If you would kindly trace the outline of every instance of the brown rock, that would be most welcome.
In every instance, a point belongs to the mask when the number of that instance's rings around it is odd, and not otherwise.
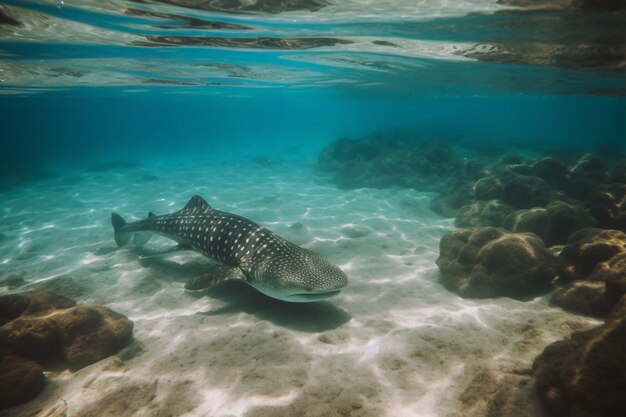
[[[556,416],[571,417],[617,417],[626,415],[626,403],[623,398],[626,388],[626,297],[624,297],[610,315],[605,324],[589,331],[574,333],[570,339],[559,341],[550,345],[536,358],[533,367],[538,395],[548,410]]]
[[[500,296],[508,296],[514,298],[525,298],[539,294],[550,289],[552,280],[556,273],[556,263],[552,254],[537,236],[527,233],[517,234],[509,233],[502,229],[490,227],[470,229],[461,229],[445,235],[440,242],[440,255],[436,262],[441,272],[443,285],[462,296],[482,298]]]
[[[568,176],[569,172],[568,168],[558,159],[551,157],[546,157],[534,162],[532,166],[532,173],[546,182],[552,187],[559,190],[563,189],[569,182]]]
[[[4,325],[0,329],[0,345],[4,346],[14,353],[20,356],[43,363],[48,363],[60,360],[62,357],[60,346],[60,339],[57,327],[55,322],[49,318],[45,317],[26,317],[22,316]]]
[[[505,186],[503,181],[498,177],[494,175],[488,175],[476,181],[473,186],[473,193],[476,198],[482,200],[495,200],[500,199]]]
[[[604,268],[601,264],[609,262],[614,255],[626,252],[626,233],[616,230],[604,230],[591,228],[587,228],[578,231],[572,234],[561,252],[561,257],[562,265],[559,271],[559,277],[565,281],[571,281],[583,279],[589,279],[595,272],[596,267]],[[599,271],[596,280],[602,275]]]
[[[594,269],[594,270],[590,277],[591,280],[602,281],[606,283],[606,296],[609,302],[613,304],[617,303],[626,292],[626,252],[622,252],[610,258],[608,261],[599,263]]]
[[[511,207],[498,200],[490,200],[488,201],[477,201],[468,205],[461,207],[456,214],[455,225],[458,227],[483,227],[487,226],[500,227],[504,225],[505,219],[514,211]]]
[[[552,201],[546,208],[536,207],[529,209],[519,210],[507,217],[506,221],[503,223],[504,227],[515,232],[529,232],[537,235],[549,246],[566,243],[571,234],[581,229],[595,225],[594,219],[581,207],[575,205],[571,205],[560,201]]]
[[[524,175],[518,175],[511,180],[505,183],[501,199],[507,204],[514,208],[519,209],[531,208],[536,206],[545,207],[553,198],[553,192],[550,186],[544,181],[536,176]]]
[[[575,313],[580,314],[597,317],[605,317],[611,309],[612,305],[606,298],[606,286],[605,282],[597,281],[585,281],[579,280],[568,284],[554,293],[550,301],[552,305],[554,305]]]
[[[116,352],[127,345],[132,339],[133,323],[124,316],[104,307],[75,306],[74,301],[50,292],[14,295],[0,297],[0,313],[7,318],[0,329],[0,345],[16,355],[35,360],[43,364],[48,364],[65,361],[74,370],[95,362]]]
[[[618,183],[607,186],[608,187],[595,186],[593,191],[586,196],[587,203],[590,207],[590,212],[596,219],[599,225],[604,228],[626,231],[626,184],[622,184]]]
[[[605,321],[608,323],[626,319],[626,296],[623,296],[613,308],[607,317]]]
[[[98,361],[113,354],[130,343],[132,336],[133,323],[124,316],[104,307],[95,307],[77,306],[55,317],[55,321],[59,329],[63,351],[68,364],[72,369],[78,369]]]
[[[0,326],[18,317],[28,308],[29,302],[28,298],[22,295],[16,294],[11,294],[0,297]]]
[[[0,354],[0,388],[0,408],[10,407],[15,405],[29,401],[39,394],[45,384],[45,380],[42,367],[35,362],[10,354]]]
[[[29,302],[28,308],[26,310],[23,314],[24,315],[32,316],[48,312],[55,310],[68,308],[74,306],[76,302],[68,298],[49,291],[42,291],[28,294]]]
[[[8,407],[28,401],[36,396],[41,390],[45,382],[42,366],[65,362],[71,369],[77,369],[93,363],[113,354],[127,345],[132,339],[133,323],[124,316],[104,307],[76,306],[73,300],[48,292],[0,296],[0,316],[2,320],[0,330],[0,408]]]

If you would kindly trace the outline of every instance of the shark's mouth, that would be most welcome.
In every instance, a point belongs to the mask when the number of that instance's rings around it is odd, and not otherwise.
[[[289,301],[302,302],[311,302],[324,300],[335,297],[339,294],[341,290],[332,290],[334,291],[311,293],[298,293],[289,295],[287,298]]]

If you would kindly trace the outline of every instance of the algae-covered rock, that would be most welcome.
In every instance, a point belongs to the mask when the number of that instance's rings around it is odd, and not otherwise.
[[[607,319],[605,324],[589,331],[575,333],[568,339],[556,342],[548,346],[535,360],[533,366],[537,392],[542,402],[553,415],[565,417],[594,417],[598,416],[617,417],[626,415],[626,402],[623,397],[626,390],[626,297],[623,297]]]
[[[558,159],[551,157],[546,157],[536,161],[532,165],[532,174],[540,178],[552,187],[558,189],[562,189],[567,187],[570,181],[568,168]]]
[[[601,281],[587,281],[577,280],[566,285],[553,294],[550,301],[552,305],[557,306],[574,313],[595,317],[604,317],[610,312],[613,305],[607,298],[606,293],[606,283]]]
[[[513,212],[513,208],[498,200],[490,200],[488,201],[477,201],[471,204],[461,207],[456,214],[455,225],[458,227],[484,227],[488,226],[499,227],[503,226],[508,216]]]
[[[479,179],[474,183],[473,188],[473,193],[475,197],[480,200],[490,200],[502,198],[501,197],[504,190],[505,186],[504,182],[498,177],[494,175],[490,175]]]
[[[15,319],[25,312],[29,305],[29,301],[28,297],[22,295],[16,294],[11,294],[0,297],[0,326],[10,321]]]
[[[603,161],[597,156],[589,154],[585,154],[574,164],[570,167],[571,176],[575,179],[583,178],[603,182],[607,182],[609,178],[606,167]]]
[[[78,369],[102,359],[113,354],[129,344],[132,338],[133,323],[124,316],[107,308],[98,306],[94,307],[78,306],[66,311],[54,319],[59,332],[62,350],[67,364],[74,369]]]
[[[129,343],[132,338],[133,323],[124,316],[104,307],[76,306],[73,300],[48,292],[42,292],[25,295],[12,295],[0,297],[0,306],[11,306],[6,311],[13,310],[10,314],[13,318],[0,327],[0,343],[13,353],[45,364],[59,362],[64,362],[73,369],[77,369],[97,361],[114,353]]]
[[[38,395],[45,385],[45,378],[43,372],[43,368],[37,363],[12,354],[8,354],[0,351],[0,409],[17,405],[29,401]]]
[[[626,184],[613,184],[606,187],[596,187],[587,194],[586,199],[591,214],[596,220],[600,227],[620,230],[626,232]]]
[[[551,289],[551,283],[556,274],[556,263],[552,254],[537,236],[527,233],[508,233],[504,229],[485,227],[486,228],[462,229],[449,233],[443,237],[440,243],[440,255],[437,261],[444,286],[464,297],[484,298],[488,297],[505,296],[522,299],[543,293]]]
[[[611,257],[608,261],[599,262],[595,267],[589,278],[590,280],[604,282],[606,285],[606,296],[608,301],[612,304],[617,303],[626,292],[626,252],[621,252]]]
[[[504,223],[504,227],[515,232],[530,232],[538,235],[549,246],[566,243],[571,234],[581,229],[595,225],[595,221],[582,207],[568,204],[561,201],[553,201],[546,208],[536,207],[517,211],[509,216]]]
[[[610,261],[616,255],[626,252],[626,233],[616,230],[606,230],[591,228],[586,228],[578,231],[570,236],[567,243],[563,248],[560,255],[561,265],[559,272],[559,277],[565,281],[573,281],[583,279],[589,279],[598,267],[606,269],[605,263]],[[601,279],[599,275],[595,279]]]
[[[0,384],[3,388],[0,394],[0,407],[14,405],[31,399],[40,391],[44,381],[43,368],[65,366],[75,370],[93,363],[115,353],[130,343],[132,336],[133,323],[124,316],[107,308],[98,306],[76,306],[74,300],[49,292],[38,292],[0,296],[0,316],[2,320],[0,328]]]
[[[62,360],[63,357],[61,349],[59,332],[56,323],[53,319],[46,317],[22,315],[0,327],[0,343],[14,353],[23,357],[42,363],[49,363]],[[56,310],[49,310],[50,313]]]
[[[533,208],[537,206],[544,207],[553,199],[553,190],[547,183],[540,178],[535,176],[519,175],[506,183],[502,193],[502,201],[517,209]]]

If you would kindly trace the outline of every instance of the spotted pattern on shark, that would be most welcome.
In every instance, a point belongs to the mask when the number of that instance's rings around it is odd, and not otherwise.
[[[195,278],[186,287],[190,289],[209,288],[231,279],[242,280],[268,296],[290,302],[307,302],[324,300],[335,296],[347,285],[348,279],[343,271],[316,253],[300,247],[280,237],[261,225],[238,215],[216,210],[198,195],[192,197],[184,208],[177,212],[160,216],[150,213],[146,219],[130,223],[114,212],[111,217],[115,239],[119,247],[126,245],[133,236],[136,245],[144,245],[149,239],[151,233],[156,233],[174,240],[182,247],[192,249],[217,262],[223,267],[218,270],[211,271],[204,277]]]

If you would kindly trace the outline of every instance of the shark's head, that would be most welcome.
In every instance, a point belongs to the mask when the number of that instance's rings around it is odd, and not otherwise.
[[[259,266],[251,283],[257,289],[270,297],[291,302],[312,302],[325,300],[336,296],[348,284],[348,278],[342,270],[317,254],[298,247],[294,247],[278,256],[273,257]]]

